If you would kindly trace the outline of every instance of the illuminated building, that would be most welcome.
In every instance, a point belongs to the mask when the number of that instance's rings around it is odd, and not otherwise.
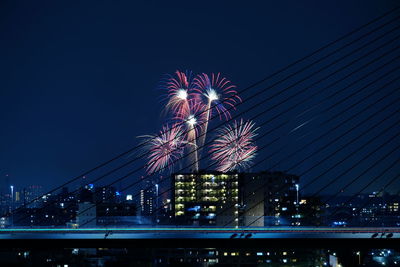
[[[142,216],[152,216],[156,209],[156,203],[157,189],[155,183],[154,185],[152,181],[146,180],[148,181],[143,181],[143,189],[140,190],[140,211]]]
[[[216,173],[199,173],[193,174],[174,174],[172,179],[174,191],[173,192],[172,202],[173,213],[177,223],[185,224],[204,225],[223,225],[238,226],[238,205],[239,175],[235,173],[230,174]]]
[[[21,193],[18,191],[16,191],[15,194],[15,202],[18,203],[21,201]]]
[[[173,213],[177,224],[211,225],[226,226],[253,226],[276,225],[299,225],[299,216],[297,198],[299,177],[280,172],[238,173],[215,173],[179,174],[174,174],[172,179],[174,191],[173,202]]]

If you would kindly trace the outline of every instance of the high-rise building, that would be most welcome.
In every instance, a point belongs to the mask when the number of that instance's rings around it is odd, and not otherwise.
[[[172,207],[176,223],[200,225],[237,226],[291,225],[299,225],[298,198],[299,189],[298,185],[299,179],[297,176],[279,172],[241,173],[228,173],[208,172],[210,173],[182,174],[174,174],[172,179],[174,191]]]
[[[241,225],[248,226],[284,225],[299,225],[299,213],[298,209],[299,201],[299,177],[294,175],[283,173],[285,172],[264,172],[255,173],[240,173],[240,189]]]
[[[27,205],[28,203],[27,207],[32,208],[39,208],[41,204],[42,200],[40,197],[43,195],[43,190],[42,186],[38,185],[31,185],[23,189],[23,195],[24,201]]]
[[[172,180],[174,190],[172,200],[172,207],[174,216],[177,223],[185,224],[204,225],[223,225],[238,226],[238,206],[239,200],[238,196],[239,184],[239,175],[235,173],[230,174],[216,173],[204,173],[174,174]]]
[[[156,202],[157,198],[158,190],[158,185],[153,183],[152,181],[146,180],[147,181],[143,181],[142,189],[140,191],[140,212],[142,216],[153,216],[157,208]]]
[[[95,190],[95,203],[115,203],[117,199],[117,192],[115,188],[113,187],[104,186],[102,187],[96,187]]]

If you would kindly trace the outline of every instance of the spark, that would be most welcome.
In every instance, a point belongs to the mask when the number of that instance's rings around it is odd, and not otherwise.
[[[206,93],[205,92],[205,96],[209,99],[210,102],[220,99],[219,98],[215,90],[211,88],[209,89],[208,89]]]
[[[197,120],[196,119],[193,115],[190,115],[187,120],[187,123],[192,127],[196,124]]]
[[[176,97],[182,100],[186,100],[188,96],[187,91],[184,89],[179,89],[178,91],[177,89]]]

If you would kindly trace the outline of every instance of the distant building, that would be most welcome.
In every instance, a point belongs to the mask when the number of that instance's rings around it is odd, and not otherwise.
[[[79,227],[83,227],[87,228],[88,227],[92,227],[96,226],[96,217],[97,219],[96,207],[94,204],[87,202],[83,202],[85,203],[79,203],[78,208],[78,213],[76,218],[76,222],[78,226]]]
[[[326,203],[326,220],[325,224],[333,226],[374,226],[378,227],[393,226],[397,227],[400,226],[400,211],[399,207],[400,199],[400,195],[391,195],[387,193],[379,192],[380,193],[373,192],[368,194],[361,194],[353,196],[343,196],[340,198],[336,198]]]
[[[298,218],[301,225],[306,226],[319,226],[324,224],[323,216],[324,214],[324,206],[320,198],[318,197],[302,197],[299,202],[298,210],[299,208]]]
[[[43,191],[43,187],[39,185],[31,185],[25,188],[24,188],[22,193],[23,195],[24,203],[28,205],[26,206],[29,208],[39,208],[41,204],[42,200]]]
[[[117,193],[119,194],[115,188],[113,187],[104,186],[102,187],[96,187],[94,191],[95,191],[94,198],[95,203],[116,203],[117,201]]]
[[[235,247],[233,246],[229,248],[179,248],[174,250],[163,248],[158,248],[153,252],[151,256],[153,260],[161,265],[170,266],[258,266],[269,266],[273,267],[278,266],[334,266],[329,264],[329,250],[325,249],[319,249],[301,248],[295,249],[271,248]]]
[[[97,205],[96,211],[97,217],[97,226],[124,226],[137,224],[136,209],[136,205],[132,203],[102,203]]]
[[[260,172],[258,173],[241,173],[239,181],[239,194],[241,211],[240,225],[247,226],[296,225],[299,225],[298,202],[297,204],[299,177],[294,175],[288,174],[281,172]]]
[[[140,191],[140,212],[141,216],[153,216],[157,208],[157,184],[156,184],[149,180],[145,180],[147,181],[143,181],[142,189]]]

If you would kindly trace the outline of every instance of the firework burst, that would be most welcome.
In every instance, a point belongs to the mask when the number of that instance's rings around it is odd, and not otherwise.
[[[199,141],[199,145],[203,147],[205,142],[208,125],[209,121],[211,118],[213,111],[217,111],[221,120],[223,115],[227,121],[231,116],[229,111],[226,106],[234,108],[238,101],[241,101],[235,90],[236,86],[232,85],[230,81],[220,75],[220,73],[216,74],[212,73],[210,79],[210,76],[204,73],[197,76],[194,80],[195,89],[193,90],[197,93],[197,97],[201,101],[205,101],[205,121],[203,129],[204,129],[202,136]],[[200,157],[202,153],[202,147],[199,151]]]
[[[231,171],[235,169],[240,169],[249,166],[256,154],[257,148],[254,144],[253,140],[256,135],[257,128],[255,128],[255,124],[250,121],[245,122],[241,121],[234,121],[233,125],[229,125],[221,129],[218,136],[210,150],[211,158],[217,162],[217,170],[224,172]]]
[[[182,114],[187,116],[186,117],[182,116],[177,116],[184,119],[187,131],[188,150],[189,156],[189,161],[192,171],[197,172],[199,169],[198,145],[197,139],[202,131],[201,130],[204,123],[204,106],[200,101],[199,103],[196,99],[192,99],[189,103],[189,109],[190,113],[188,115]]]
[[[205,105],[201,102],[198,101],[198,99],[189,99],[188,103],[188,107],[189,107],[188,111],[184,111],[181,113],[177,112],[174,117],[173,120],[179,123],[185,123],[187,127],[188,129],[191,124],[192,124],[196,133],[196,136],[199,136],[203,128],[205,120],[206,120],[205,113]]]
[[[241,100],[233,84],[219,73],[208,75],[204,73],[198,75],[192,79],[192,71],[182,72],[177,70],[174,74],[167,76],[161,84],[162,89],[167,91],[167,100],[165,110],[173,127],[164,126],[159,135],[153,135],[141,136],[147,139],[144,143],[148,162],[145,167],[149,175],[167,168],[171,170],[174,163],[187,156],[192,171],[196,173],[199,169],[199,162],[205,142],[208,129],[208,124],[214,114],[218,114],[220,119],[231,120],[230,110],[235,108]],[[218,137],[212,145],[210,151],[212,160],[215,160],[218,165],[217,170],[225,172],[249,166],[258,148],[253,143],[253,139],[256,135],[256,129],[253,122],[241,120],[223,128],[218,132]]]
[[[185,73],[180,71],[176,71],[174,75],[169,75],[166,81],[162,84],[162,88],[166,89],[168,93],[168,101],[166,105],[166,111],[171,111],[175,116],[178,114],[185,117],[190,114],[190,100],[195,93],[193,90],[193,85],[191,72],[187,72]]]
[[[219,73],[215,74],[213,72],[210,76],[204,73],[199,75],[195,78],[193,82],[195,87],[193,91],[204,98],[205,98],[205,102],[209,111],[207,118],[208,120],[212,115],[212,111],[215,110],[219,115],[222,120],[222,116],[224,116],[226,120],[230,119],[231,117],[230,113],[227,107],[234,108],[237,103],[241,101],[240,97],[237,95],[236,86],[230,83],[230,81],[223,77]]]
[[[163,126],[162,130],[159,135],[151,135],[139,136],[145,138],[143,142],[145,145],[145,149],[147,153],[148,162],[146,165],[146,169],[149,174],[152,174],[167,168],[171,170],[174,164],[183,154],[184,148],[187,143],[182,127],[178,125],[172,125],[172,127],[167,126]]]

